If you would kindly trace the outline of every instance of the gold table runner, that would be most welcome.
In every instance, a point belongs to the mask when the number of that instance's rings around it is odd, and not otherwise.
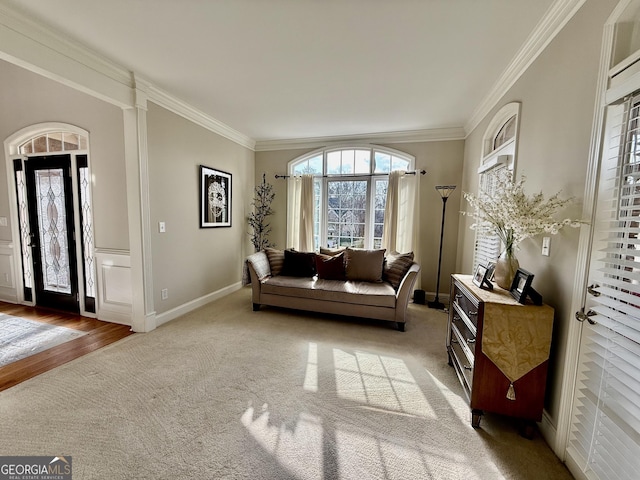
[[[484,302],[484,310],[482,338],[482,352],[498,367],[511,383],[507,397],[515,399],[513,383],[547,360],[549,356],[552,335],[554,311],[549,305],[538,306],[530,304],[519,304],[508,291],[494,285],[494,290],[490,291],[481,289],[473,284],[470,276],[457,276],[469,289]]]

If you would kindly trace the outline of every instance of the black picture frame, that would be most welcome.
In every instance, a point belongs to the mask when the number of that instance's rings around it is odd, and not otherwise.
[[[478,264],[475,272],[473,276],[472,281],[475,285],[481,288],[485,288],[491,290],[493,289],[493,285],[489,280],[488,275],[489,269],[483,264]]]
[[[521,268],[518,268],[513,280],[509,291],[513,298],[523,305],[527,297],[533,293],[533,298],[538,293],[533,290],[531,286],[534,276],[535,275]]]
[[[496,264],[493,262],[488,262],[487,264],[487,268],[486,279],[489,281],[493,280],[493,277],[495,272],[495,268]]]
[[[227,227],[231,227],[232,195],[232,174],[205,166],[201,164],[199,177],[200,183],[200,228]]]

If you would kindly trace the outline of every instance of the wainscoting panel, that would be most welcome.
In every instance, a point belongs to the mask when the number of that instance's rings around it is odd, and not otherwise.
[[[13,246],[12,242],[0,241],[0,300],[12,303],[17,303],[17,293],[15,281],[15,274],[16,276],[15,266]]]
[[[130,256],[128,251],[116,250],[97,249],[96,254],[98,295],[97,296],[97,317],[101,320],[128,325],[132,324],[132,280],[130,264]]]

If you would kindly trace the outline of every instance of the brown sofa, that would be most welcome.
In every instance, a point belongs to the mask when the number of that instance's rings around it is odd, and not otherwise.
[[[404,331],[407,317],[407,308],[420,268],[413,260],[413,254],[384,256],[384,250],[365,250],[349,248],[332,258],[326,255],[268,249],[249,256],[247,262],[252,288],[252,301],[255,312],[263,305],[390,321],[396,323],[398,330]],[[309,268],[315,262],[314,269]]]

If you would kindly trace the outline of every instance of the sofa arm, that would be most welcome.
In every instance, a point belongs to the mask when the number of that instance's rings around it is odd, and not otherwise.
[[[252,288],[252,301],[254,305],[254,309],[258,308],[260,303],[261,281],[271,276],[270,266],[267,255],[263,250],[247,257],[246,263],[248,267]]]
[[[413,263],[405,275],[400,284],[396,294],[396,304],[395,321],[399,323],[405,323],[408,305],[413,289],[417,279],[417,276],[420,271],[420,267],[417,263]]]

